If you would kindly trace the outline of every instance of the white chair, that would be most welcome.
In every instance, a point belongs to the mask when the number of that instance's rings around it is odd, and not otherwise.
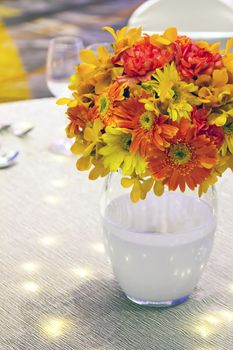
[[[233,36],[233,0],[149,0],[144,3],[134,12],[129,20],[129,26],[134,27],[142,26],[144,32],[154,32],[159,33],[164,31],[168,27],[176,26],[180,34],[185,34],[197,40],[222,41],[222,42]]]

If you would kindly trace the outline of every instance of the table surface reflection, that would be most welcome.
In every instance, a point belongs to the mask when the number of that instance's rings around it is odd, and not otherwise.
[[[115,280],[101,241],[101,228],[98,213],[101,182],[89,182],[85,173],[78,173],[75,168],[75,157],[56,156],[49,151],[50,142],[63,135],[64,118],[62,108],[57,107],[53,98],[0,105],[0,122],[31,121],[36,128],[24,138],[14,137],[8,130],[0,133],[0,151],[15,149],[20,150],[20,158],[14,167],[0,171],[0,322],[0,350],[78,350],[82,349],[109,350],[229,350],[233,348],[233,272],[233,222],[232,218],[233,206],[232,202],[233,194],[232,176],[228,174],[218,186],[219,200],[219,224],[213,252],[209,263],[200,283],[189,301],[179,306],[168,309],[151,309],[134,305],[126,300]]]

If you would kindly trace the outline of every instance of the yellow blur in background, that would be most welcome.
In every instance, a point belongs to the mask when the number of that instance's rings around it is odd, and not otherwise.
[[[111,41],[111,38],[107,32],[102,31],[103,24],[119,28],[126,24],[130,15],[145,0],[131,0],[127,2],[124,0],[113,1],[107,0],[36,0],[0,0],[0,103],[4,102],[35,98],[41,98],[51,96],[46,83],[46,56],[50,40],[54,37],[60,35],[73,35],[81,37],[86,46],[94,43]]]
[[[0,102],[5,102],[14,100],[18,100],[27,99],[31,97],[27,80],[27,75],[24,68],[18,51],[12,39],[8,33],[2,21],[0,21]],[[0,17],[8,17],[17,15],[19,12],[16,10],[1,6],[0,7]]]

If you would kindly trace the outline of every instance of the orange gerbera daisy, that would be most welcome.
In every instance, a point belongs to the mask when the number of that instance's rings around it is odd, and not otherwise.
[[[217,161],[217,147],[211,142],[209,138],[204,135],[196,135],[195,131],[195,127],[191,125],[187,119],[182,118],[177,126],[179,127],[179,131],[170,143],[169,147],[162,151],[154,147],[151,151],[151,155],[148,160],[149,167],[155,179],[164,181],[162,183],[168,185],[169,190],[175,190],[179,186],[181,191],[184,192],[186,184],[191,190],[194,190],[196,186],[201,184],[210,174],[213,167]]]
[[[81,131],[85,128],[87,123],[92,120],[92,115],[91,110],[87,109],[84,105],[79,105],[75,107],[69,107],[67,110],[66,114],[67,114],[70,121],[66,129],[67,137],[72,138],[76,135],[80,134]]]
[[[137,98],[130,98],[119,105],[115,112],[116,116],[118,117],[117,124],[121,127],[127,129],[129,133],[135,135],[131,144],[131,150],[135,153],[138,149],[143,157],[146,156],[151,145],[153,144],[161,150],[163,150],[170,145],[169,140],[171,140],[178,131],[177,127],[168,123],[169,117],[162,115],[157,115],[153,112],[145,110],[144,104],[140,103]]]
[[[106,92],[97,97],[93,111],[95,118],[99,118],[103,121],[106,126],[113,124],[115,124],[115,109],[117,102],[121,101],[125,99],[124,93],[127,86],[126,84],[121,84],[116,81],[111,85],[110,86]]]

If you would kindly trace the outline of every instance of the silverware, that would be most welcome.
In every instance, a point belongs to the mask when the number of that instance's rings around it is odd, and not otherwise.
[[[10,126],[10,124],[8,123],[0,123],[0,131],[2,131],[8,129]]]
[[[0,155],[0,169],[8,168],[9,167],[15,164],[17,158],[19,154],[19,152],[17,151],[9,151],[8,153]]]
[[[18,137],[22,137],[29,133],[30,131],[34,129],[34,126],[28,122],[19,122],[19,123],[12,125],[11,129],[14,135]]]

